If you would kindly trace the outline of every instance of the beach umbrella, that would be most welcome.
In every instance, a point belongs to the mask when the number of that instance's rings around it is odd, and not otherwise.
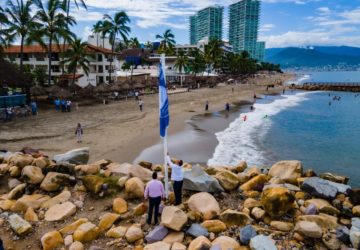
[[[130,85],[128,83],[124,83],[120,85],[121,89],[122,90],[126,90],[130,89]]]
[[[94,92],[95,87],[92,85],[90,84],[88,85],[84,88],[80,89],[78,92],[80,95],[85,96],[92,95]]]
[[[139,89],[140,88],[144,88],[145,87],[144,84],[139,83],[135,83],[133,86],[133,88]]]
[[[95,92],[100,93],[105,93],[110,91],[109,86],[110,85],[104,84],[100,84],[102,85],[98,85],[95,89]]]
[[[120,91],[122,90],[121,85],[120,83],[115,83],[109,87],[110,90],[115,92]]]
[[[31,95],[35,96],[46,95],[46,93],[47,93],[45,88],[41,86],[36,85],[36,86],[31,87],[30,90]]]
[[[56,85],[52,85],[52,86],[46,88],[46,92],[49,93],[51,93],[56,92],[61,90],[61,88],[60,87]]]

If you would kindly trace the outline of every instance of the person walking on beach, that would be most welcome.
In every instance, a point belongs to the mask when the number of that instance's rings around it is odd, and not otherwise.
[[[144,103],[142,99],[139,99],[138,103],[140,111],[142,112],[143,110],[143,105]]]
[[[158,224],[159,207],[161,202],[162,201],[160,200],[165,198],[164,187],[162,182],[157,179],[157,172],[154,171],[152,175],[152,179],[151,181],[147,183],[144,194],[145,201],[149,200],[147,224],[151,225],[153,214],[154,216],[154,221],[155,225]]]
[[[137,90],[135,93],[135,100],[138,100],[139,98],[139,92]]]
[[[77,139],[77,143],[82,143],[83,130],[81,125],[82,124],[78,123],[75,133]]]
[[[247,115],[245,115],[243,119],[243,120],[245,123],[247,119]]]
[[[56,112],[59,112],[60,110],[60,101],[57,97],[54,102],[55,106]]]
[[[226,102],[225,109],[228,113],[230,110],[230,104],[228,103],[227,104]]]
[[[209,107],[209,103],[207,99],[205,103],[205,111],[208,111]]]
[[[182,195],[183,177],[183,172],[182,168],[183,164],[183,161],[181,160],[178,161],[178,164],[174,164],[171,160],[171,159],[168,153],[167,158],[167,163],[171,168],[171,179],[173,182],[173,188],[175,196],[175,206],[180,205],[182,202]]]
[[[33,116],[37,115],[37,105],[35,101],[31,101],[30,105],[32,113],[32,115],[35,115]]]
[[[66,112],[66,103],[65,99],[61,99],[60,102],[61,106],[61,110],[62,112]]]
[[[69,100],[67,100],[66,103],[66,112],[71,112],[71,106],[72,102]]]

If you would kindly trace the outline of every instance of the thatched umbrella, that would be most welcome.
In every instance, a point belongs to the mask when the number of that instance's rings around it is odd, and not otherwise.
[[[128,83],[124,83],[120,85],[121,89],[122,90],[126,90],[130,89],[130,85]]]
[[[97,85],[99,86],[95,87],[95,92],[100,93],[105,93],[110,91],[109,86],[110,85],[104,84],[100,84],[102,85]]]
[[[60,88],[58,91],[55,91],[51,92],[52,95],[57,97],[66,98],[70,98],[72,95],[73,94],[69,91],[65,89]]]
[[[143,85],[145,84],[139,83],[135,83],[133,86],[133,88],[138,89],[146,87]]]
[[[60,87],[56,85],[52,85],[52,86],[46,88],[46,92],[52,94],[53,92],[57,92],[61,90],[61,88]]]
[[[78,93],[83,96],[88,96],[93,94],[94,92],[95,87],[92,85],[90,84],[86,86],[86,87],[79,90]]]
[[[109,87],[110,90],[115,92],[120,91],[122,90],[121,85],[122,84],[116,83],[115,83]]]
[[[36,96],[46,95],[46,89],[44,87],[40,86],[36,85],[38,86],[34,86],[30,88],[30,91],[31,95]]]

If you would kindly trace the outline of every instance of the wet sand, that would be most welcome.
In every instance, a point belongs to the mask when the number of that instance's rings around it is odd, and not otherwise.
[[[70,113],[57,113],[53,110],[40,110],[38,117],[19,118],[12,122],[0,124],[0,149],[5,149],[11,151],[17,151],[26,146],[39,149],[49,156],[67,151],[71,149],[82,147],[90,147],[90,162],[103,158],[119,162],[132,162],[145,149],[160,142],[158,123],[158,96],[154,95],[144,96],[144,112],[140,112],[136,100],[114,102],[108,105],[99,104],[88,106],[82,106]],[[183,93],[169,96],[171,121],[168,133],[170,137],[185,129],[188,123],[186,122],[196,115],[204,113],[204,104],[207,99],[210,104],[210,112],[216,112],[224,109],[225,102],[238,103],[244,101],[251,101],[254,93],[258,95],[266,92],[266,87],[261,85],[245,85],[234,86],[234,92],[232,92],[233,86],[221,86],[211,89],[205,88],[192,91],[188,93]],[[214,138],[213,132],[222,127],[221,123],[225,125],[231,121],[231,113],[228,118],[212,125],[201,125],[210,131],[209,138]],[[84,142],[80,144],[76,143],[75,128],[78,122],[84,126]],[[195,135],[178,136],[174,141],[185,143],[173,148],[170,144],[170,151],[181,154],[181,148],[186,148],[186,137]],[[262,78],[262,82],[271,83],[278,81],[285,81],[292,77],[291,75],[276,75],[266,78]],[[214,145],[209,141],[203,141],[194,149],[194,157],[198,149],[207,151]],[[282,87],[269,90],[269,94],[281,92]],[[214,126],[211,130],[207,126]],[[189,156],[189,160],[196,158]]]

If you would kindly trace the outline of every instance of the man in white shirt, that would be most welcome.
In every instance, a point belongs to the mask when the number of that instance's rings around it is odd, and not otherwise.
[[[179,160],[178,164],[174,164],[171,160],[170,156],[168,154],[167,159],[167,163],[171,168],[171,179],[173,182],[173,186],[175,197],[175,205],[180,205],[182,202],[182,194],[183,176],[183,169],[182,171],[183,161],[181,160]]]

